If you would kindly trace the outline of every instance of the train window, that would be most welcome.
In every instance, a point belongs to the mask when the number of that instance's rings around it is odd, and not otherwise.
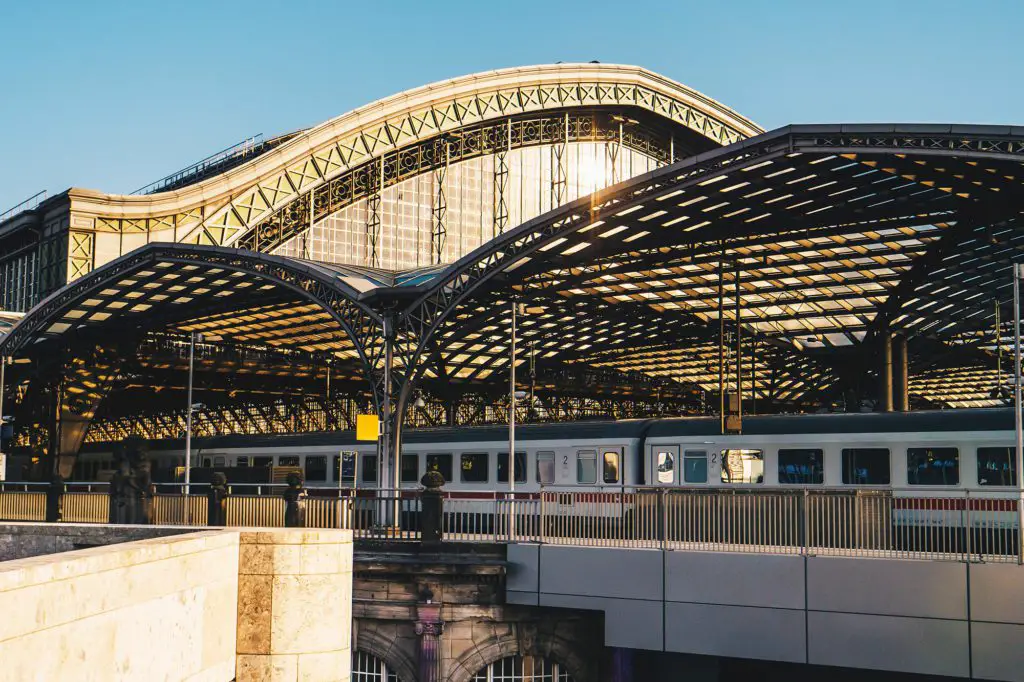
[[[245,468],[250,466],[250,457],[243,457],[241,456],[236,458],[235,467]]]
[[[950,486],[959,484],[959,453],[957,448],[945,447],[938,448],[907,448],[907,470],[908,484],[915,485]]]
[[[516,451],[515,456],[515,482],[520,483],[527,481],[527,456],[525,452]],[[507,452],[499,452],[497,456],[497,482],[508,483],[508,461],[509,457]]]
[[[204,457],[202,461],[202,466],[208,468],[212,466],[212,458],[208,457]]]
[[[726,483],[763,483],[763,451],[754,449],[727,449],[721,451],[721,482]]]
[[[536,479],[539,484],[544,485],[554,484],[555,479],[555,462],[554,464],[555,453],[548,451],[537,452],[536,459]]]
[[[217,456],[213,458],[213,467],[224,467],[226,464],[226,458],[223,456]]]
[[[611,484],[618,483],[619,479],[619,462],[620,456],[618,452],[613,451],[603,452],[603,475],[602,479],[605,484]]]
[[[446,482],[452,482],[452,455],[449,453],[441,454],[428,454],[426,457],[426,466],[427,470],[434,470],[440,472]]]
[[[779,449],[778,454],[778,480],[780,484],[824,484],[824,464],[823,451],[819,449],[800,449]]]
[[[474,483],[487,482],[489,477],[488,470],[488,457],[487,453],[462,453],[460,457],[460,469],[461,481],[467,483]]]
[[[298,456],[280,456],[278,459],[278,466],[289,466],[296,467],[300,466],[300,461]]]
[[[707,452],[702,450],[700,451],[688,450],[684,451],[683,472],[683,480],[687,483],[706,483],[708,477]]]
[[[979,486],[1017,486],[1017,481],[1015,448],[1009,447],[978,447],[977,452],[977,473]]]
[[[587,484],[595,484],[597,475],[596,454],[594,451],[579,451],[577,457],[577,482]]]
[[[323,455],[306,456],[305,461],[305,479],[308,481],[318,481],[322,482],[327,480],[327,458]]]
[[[252,467],[271,467],[273,464],[273,457],[262,456],[252,457]]]
[[[361,480],[365,483],[376,483],[378,476],[378,459],[376,454],[362,455],[362,463]]]
[[[419,481],[419,454],[402,454],[401,459],[401,481],[405,483],[415,483]]]
[[[676,455],[675,449],[661,449],[656,452],[657,482],[660,484],[670,484],[674,482],[674,474]]]
[[[842,483],[853,485],[889,485],[891,480],[890,471],[890,451],[886,448],[850,448],[842,450]]]

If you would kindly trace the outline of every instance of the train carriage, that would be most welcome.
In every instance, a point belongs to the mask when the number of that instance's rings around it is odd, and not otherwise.
[[[755,416],[744,418],[742,434],[721,435],[717,418],[704,417],[522,425],[517,430],[514,476],[517,505],[542,499],[548,516],[618,518],[621,523],[634,523],[639,516],[666,515],[650,506],[661,492],[670,491],[679,504],[707,504],[701,494],[722,496],[723,491],[760,500],[756,504],[782,504],[803,494],[815,505],[817,492],[844,493],[862,510],[881,494],[888,508],[880,524],[901,528],[969,525],[1009,530],[1017,524],[1018,477],[1012,409],[973,409],[929,412]],[[367,491],[383,487],[378,477],[376,444],[356,441],[352,432],[198,438],[193,440],[194,461],[199,467],[257,471],[277,468],[300,469],[314,494],[353,488]],[[412,494],[426,470],[437,470],[444,476],[451,509],[467,515],[491,513],[510,490],[507,426],[407,429],[404,434],[399,473],[401,489]],[[112,468],[111,453],[89,448],[79,456],[75,479],[91,479]],[[157,471],[173,471],[183,465],[182,442],[154,442],[150,451]],[[681,522],[696,523],[698,507],[678,512]]]

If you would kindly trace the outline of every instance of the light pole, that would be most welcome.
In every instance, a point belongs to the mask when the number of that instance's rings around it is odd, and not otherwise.
[[[201,343],[203,339],[202,335],[191,331],[190,335],[189,352],[186,425],[185,460],[185,489],[184,493],[185,519],[186,524],[191,523],[190,504],[190,472],[192,463],[191,456],[191,439],[193,414],[197,407],[193,403],[194,352],[197,339]]]
[[[0,354],[0,482],[6,479],[6,464],[5,457],[2,450],[3,440],[3,430],[6,423],[3,409],[4,405],[5,385],[5,368],[8,363],[8,357]]]
[[[514,494],[515,490],[515,473],[514,469],[515,459],[515,429],[516,407],[515,389],[516,383],[516,322],[518,303],[513,296],[511,313],[510,376],[510,389],[509,396],[510,400],[509,425],[509,442],[508,465],[510,512],[509,523],[509,533],[511,541],[515,531]]]
[[[1020,264],[1014,262],[1013,267],[1014,340],[1014,395],[1016,460],[1018,497],[1017,502],[1018,540],[1018,564],[1024,564],[1024,430],[1022,430],[1021,355],[1020,320],[1020,279],[1024,270]]]

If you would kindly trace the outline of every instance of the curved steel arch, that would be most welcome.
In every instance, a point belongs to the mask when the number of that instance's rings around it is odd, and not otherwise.
[[[562,64],[485,72],[423,87],[375,102],[315,127],[247,163],[215,177],[171,192],[142,196],[111,195],[71,189],[73,225],[83,229],[136,232],[171,231],[189,243],[234,244],[268,216],[339,175],[383,155],[424,140],[484,122],[543,111],[590,109],[596,107],[636,107],[701,135],[714,144],[728,144],[762,131],[755,124],[719,103],[674,81],[637,67],[600,64]]]
[[[519,266],[545,248],[600,221],[603,216],[622,215],[658,197],[702,183],[741,168],[750,167],[795,154],[820,153],[835,155],[853,154],[874,156],[925,155],[1024,162],[1024,128],[1000,126],[807,125],[786,127],[649,172],[559,208],[504,233],[445,269],[403,311],[398,322],[412,343],[406,350],[405,375],[400,383],[396,414],[403,414],[413,386],[425,371],[420,362],[435,334],[456,310],[492,279]]]
[[[408,179],[482,156],[548,144],[618,141],[621,133],[622,147],[654,157],[659,164],[668,164],[680,157],[671,137],[664,139],[656,132],[636,124],[623,133],[617,125],[605,125],[610,117],[609,112],[583,109],[571,112],[542,112],[524,117],[497,119],[419,141],[383,154],[349,169],[297,195],[288,203],[261,218],[258,223],[239,237],[235,245],[255,251],[269,251],[331,214]]]
[[[46,298],[26,314],[0,341],[0,354],[14,356],[24,350],[44,329],[73,307],[112,282],[158,262],[192,263],[230,271],[247,273],[274,284],[320,306],[351,340],[368,378],[374,380],[380,360],[380,353],[368,354],[368,349],[379,347],[377,329],[381,322],[380,314],[357,300],[357,292],[339,279],[311,265],[283,257],[240,251],[223,247],[153,243],[129,253],[75,281]],[[373,399],[377,405],[380,401],[379,391],[373,390]]]

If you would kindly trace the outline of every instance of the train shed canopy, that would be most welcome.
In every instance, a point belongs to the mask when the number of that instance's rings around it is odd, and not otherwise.
[[[733,383],[738,359],[745,394],[765,407],[818,408],[856,388],[877,369],[878,340],[895,333],[910,338],[911,395],[920,402],[942,406],[994,404],[998,399],[996,367],[1010,340],[1011,264],[1021,249],[1023,129],[990,127],[827,125],[783,128],[666,166],[544,214],[491,240],[451,265],[399,272],[330,265],[211,246],[152,244],[99,269],[43,302],[3,341],[11,354],[56,337],[96,340],[91,328],[116,337],[128,330],[201,331],[214,341],[313,353],[350,363],[352,375],[380,370],[386,334],[395,334],[394,364],[405,384],[507,382],[511,299],[526,304],[519,325],[521,361],[635,374],[709,395],[718,393],[721,350],[728,383]]]

